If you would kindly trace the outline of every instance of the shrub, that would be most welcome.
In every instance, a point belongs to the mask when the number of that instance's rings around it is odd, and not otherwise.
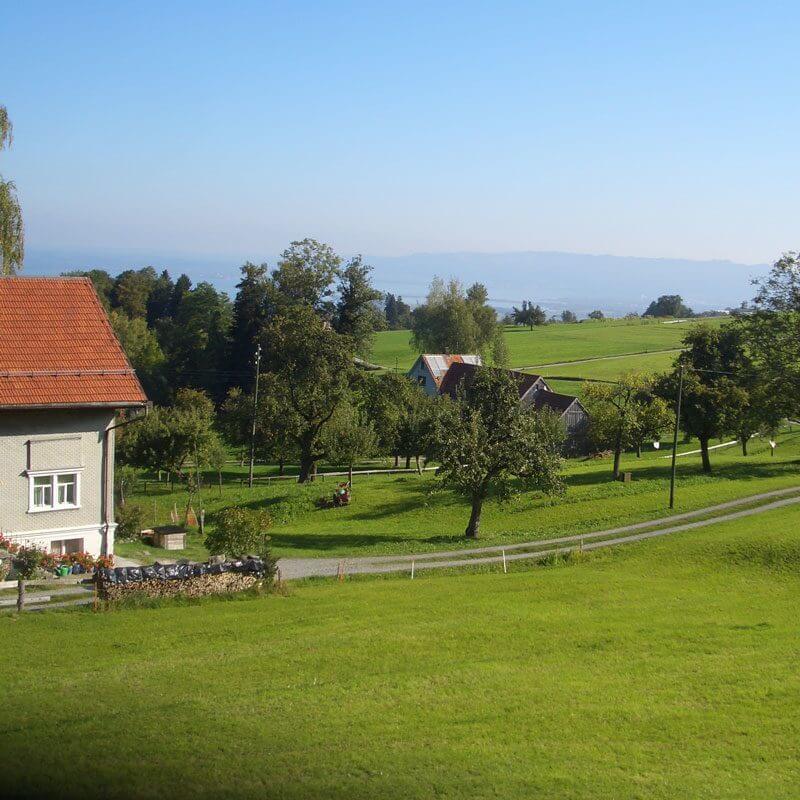
[[[141,532],[145,525],[144,518],[144,511],[140,506],[127,503],[123,506],[118,507],[116,515],[118,525],[116,533],[116,537],[121,540],[138,540],[141,536]]]
[[[259,556],[269,565],[273,564],[269,549],[269,536],[265,533],[272,523],[268,513],[234,506],[220,511],[216,516],[214,529],[206,536],[205,545],[210,554],[225,555],[230,558],[241,557],[250,554]]]
[[[45,562],[48,554],[43,550],[34,546],[26,546],[24,545],[19,547],[12,557],[12,563],[15,571],[20,579],[27,580],[35,577]]]

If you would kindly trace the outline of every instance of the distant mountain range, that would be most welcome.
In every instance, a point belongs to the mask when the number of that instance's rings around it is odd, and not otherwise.
[[[633,311],[641,313],[652,299],[662,294],[680,294],[694,311],[706,311],[738,305],[753,296],[752,279],[768,271],[768,264],[746,264],[727,261],[704,261],[529,251],[497,253],[424,253],[401,256],[365,256],[365,260],[375,267],[374,282],[381,291],[399,294],[413,304],[423,299],[433,275],[459,278],[465,285],[479,280],[488,287],[492,304],[503,310],[527,300],[541,304],[550,314],[568,308],[583,316],[597,307],[609,315],[620,315]],[[62,251],[29,249],[23,274],[58,274],[65,270],[103,268],[112,272],[149,265],[178,274],[185,271],[195,282],[206,280],[231,293],[239,278],[239,267],[245,260],[275,262],[275,256],[197,256],[141,251]]]

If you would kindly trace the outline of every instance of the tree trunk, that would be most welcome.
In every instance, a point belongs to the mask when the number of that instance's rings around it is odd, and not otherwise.
[[[285,465],[283,456],[282,455],[279,459],[278,463],[279,467],[279,473],[278,471],[279,476],[283,476],[284,474],[284,469]]]
[[[219,471],[218,472],[218,477],[219,493],[221,497],[223,493],[222,482],[223,484],[222,478],[222,474],[221,470]]]
[[[399,464],[399,454],[395,452],[394,457],[394,468],[398,468]]]
[[[641,442],[637,442],[636,449],[636,454],[637,458],[641,458],[642,450],[642,446]]]
[[[406,455],[405,465],[405,469],[410,469],[411,459],[411,455]]]
[[[120,505],[124,508],[125,504],[124,481],[121,480],[119,486],[119,491]]]
[[[746,435],[742,435],[740,438],[741,441],[742,453],[745,458],[748,454],[748,448],[747,450],[748,442],[748,438]]]
[[[352,488],[353,476],[353,467],[352,462],[349,466],[348,473],[348,478],[349,484]]]
[[[416,465],[417,473],[421,476],[422,472],[420,461],[420,457],[418,454],[416,457]]]
[[[702,468],[705,473],[710,474],[712,471],[709,453],[709,439],[706,437],[701,437],[700,440],[702,463]]]
[[[620,465],[622,445],[622,432],[621,429],[617,432],[614,447],[613,478],[618,479],[620,472]]]
[[[25,600],[25,585],[24,580],[20,577],[18,577],[18,587],[17,610],[18,612],[22,612],[24,610]]]
[[[465,531],[465,537],[474,539],[478,538],[479,532],[480,518],[481,516],[483,497],[474,497],[472,500],[471,513],[468,525]]]
[[[298,480],[299,483],[304,483],[313,481],[314,477],[314,472],[315,462],[310,453],[302,453],[300,459],[300,466]]]

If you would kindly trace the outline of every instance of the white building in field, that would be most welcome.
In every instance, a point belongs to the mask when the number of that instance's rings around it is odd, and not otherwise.
[[[96,555],[113,553],[115,531],[113,493],[115,416],[118,409],[144,409],[148,400],[115,335],[89,279],[0,277],[0,532],[13,539],[35,544],[58,554],[86,551]]]

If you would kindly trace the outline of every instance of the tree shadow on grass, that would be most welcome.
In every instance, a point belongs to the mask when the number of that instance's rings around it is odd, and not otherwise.
[[[378,555],[393,555],[392,551],[383,551],[379,553],[356,552],[358,550],[386,544],[397,545],[397,554],[407,553],[424,545],[451,546],[467,542],[463,534],[443,535],[420,537],[402,535],[321,533],[313,534],[270,532],[272,547],[302,550],[314,550],[320,552],[352,549],[355,553],[346,557]],[[400,547],[404,545],[411,545],[411,547]]]

